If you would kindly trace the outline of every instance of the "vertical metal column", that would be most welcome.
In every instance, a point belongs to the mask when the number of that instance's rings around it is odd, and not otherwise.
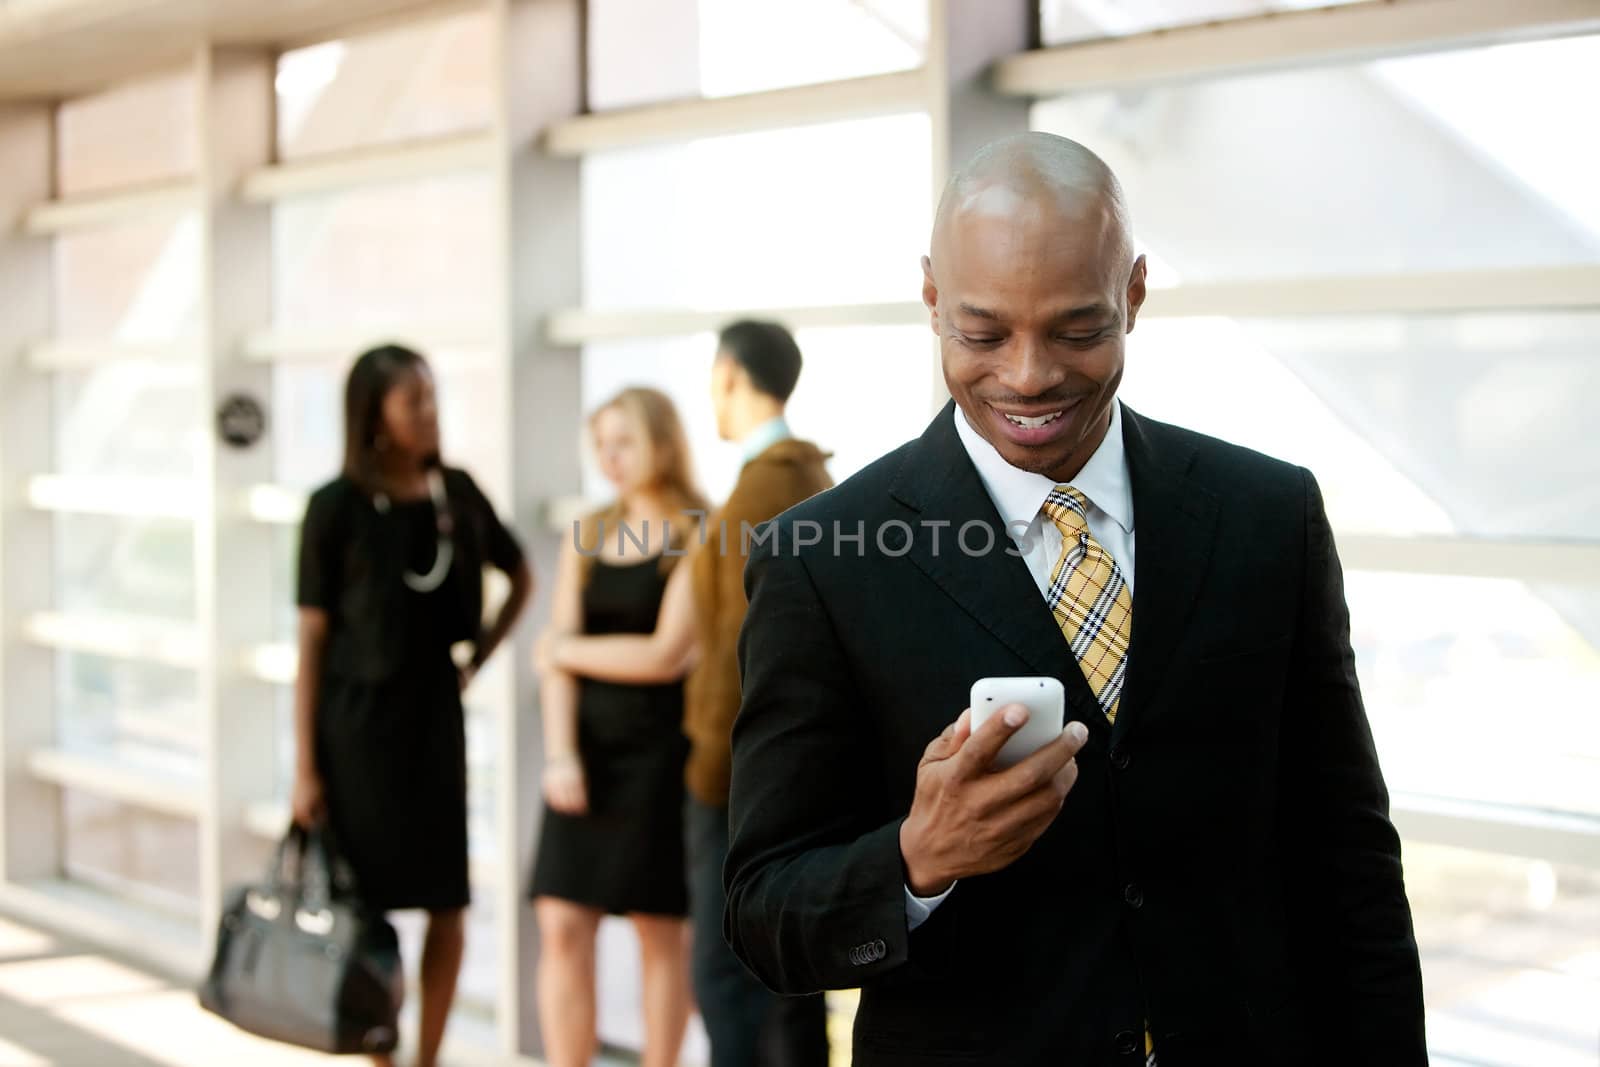
[[[991,68],[999,60],[1037,46],[1038,0],[929,0],[929,33],[924,72],[927,84],[927,106],[931,127],[933,203],[935,210],[948,178],[975,150],[992,139],[1028,130],[1030,100],[996,94],[991,83]],[[949,398],[936,348],[932,407],[936,412]]]
[[[24,209],[49,199],[54,185],[52,107],[41,105],[0,105],[0,235],[0,789],[0,885],[58,876],[61,862],[59,790],[30,776],[26,763],[31,750],[49,746],[54,740],[54,655],[50,650],[19,640],[23,618],[48,608],[52,598],[53,542],[50,516],[28,508],[25,489],[29,476],[50,470],[52,461],[51,378],[27,365],[27,347],[48,338],[52,329],[52,239],[23,233],[19,226]]]
[[[204,434],[196,489],[199,500],[195,530],[197,625],[202,654],[197,678],[205,743],[205,789],[200,825],[203,935],[212,936],[226,885],[256,874],[263,843],[246,828],[246,808],[274,796],[274,690],[242,670],[246,650],[270,639],[275,598],[285,593],[272,587],[273,529],[248,517],[242,504],[248,486],[272,481],[273,465],[269,435],[244,448],[227,444],[218,436],[217,411],[228,398],[252,398],[270,417],[271,367],[246,362],[241,355],[243,337],[269,322],[271,303],[270,208],[243,202],[234,194],[247,172],[270,162],[274,139],[274,63],[270,53],[207,46],[196,57],[197,124],[201,229],[200,418]]]

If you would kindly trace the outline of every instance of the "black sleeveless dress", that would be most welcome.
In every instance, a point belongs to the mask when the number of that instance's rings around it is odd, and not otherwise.
[[[659,685],[627,685],[582,678],[579,684],[578,747],[586,777],[589,811],[576,817],[546,808],[529,895],[560,898],[615,914],[687,915],[687,895],[683,835],[684,773],[689,743],[682,732],[683,694],[681,682]],[[667,579],[657,559],[617,563],[595,558],[582,596],[585,634],[648,633],[654,630]]]

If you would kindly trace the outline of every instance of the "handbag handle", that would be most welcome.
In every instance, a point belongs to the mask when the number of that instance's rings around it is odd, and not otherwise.
[[[324,822],[308,830],[292,822],[276,850],[268,880],[278,895],[304,902],[313,909],[320,909],[333,900],[357,896],[353,871],[339,853],[332,829]]]

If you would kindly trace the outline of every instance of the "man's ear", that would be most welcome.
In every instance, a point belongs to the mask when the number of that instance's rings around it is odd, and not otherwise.
[[[1127,293],[1128,309],[1126,331],[1132,333],[1137,316],[1147,296],[1146,281],[1147,268],[1145,255],[1139,255],[1136,260],[1129,277]]]
[[[938,311],[938,290],[932,271],[931,258],[925,255],[920,260],[923,273],[922,300],[929,312],[931,328],[937,337],[941,335]]]

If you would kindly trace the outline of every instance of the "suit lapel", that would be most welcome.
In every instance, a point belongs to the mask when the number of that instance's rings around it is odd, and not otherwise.
[[[1069,647],[1022,559],[1005,551],[1012,545],[1004,524],[954,428],[955,405],[949,402],[914,446],[890,488],[891,496],[919,514],[910,521],[915,531],[907,558],[982,626],[1013,651],[1036,673],[1061,679],[1068,692],[1070,718],[1077,718],[1100,730],[1106,727]],[[956,538],[963,524],[977,519],[995,532],[994,548],[982,556],[963,553]],[[949,522],[938,530],[938,551],[934,551],[933,531],[922,523]],[[973,533],[967,542],[981,548],[982,539]],[[898,533],[886,535],[891,547],[899,544]]]
[[[1161,439],[1161,426],[1140,418],[1124,406],[1124,442],[1132,485],[1135,546],[1133,616],[1127,677],[1113,736],[1119,742],[1133,729],[1145,728],[1162,713],[1176,654],[1180,648],[1213,547],[1218,507],[1217,496],[1186,477],[1194,453],[1191,444]]]

